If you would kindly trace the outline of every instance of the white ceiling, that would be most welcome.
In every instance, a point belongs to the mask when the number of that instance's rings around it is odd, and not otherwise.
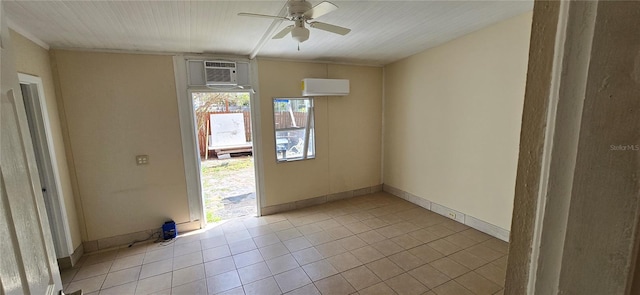
[[[256,56],[383,65],[395,61],[492,24],[532,9],[532,0],[492,1],[352,1],[331,0],[340,9],[317,19],[320,21],[351,28],[351,32],[346,37],[311,28],[311,37],[297,49],[297,44],[288,36],[280,40],[268,40],[260,50],[260,41],[272,23],[271,19],[240,17],[236,13],[243,12],[276,15],[283,10],[286,1],[197,1],[193,0],[151,1],[66,1],[55,0],[33,1],[3,0],[5,7],[5,14],[15,28],[28,33],[55,48],[71,48],[170,52],[211,53],[248,56],[258,49]],[[277,31],[290,23],[284,22],[278,25]],[[310,1],[315,5],[321,1]]]

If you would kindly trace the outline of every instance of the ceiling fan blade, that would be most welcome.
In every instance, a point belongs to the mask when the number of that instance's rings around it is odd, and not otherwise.
[[[272,39],[280,39],[287,35],[287,34],[291,32],[294,27],[294,25],[291,25],[286,27],[272,37]]]
[[[239,16],[258,17],[265,18],[277,19],[288,20],[288,18],[284,17],[268,15],[259,14],[249,13],[238,13],[238,17]]]
[[[314,28],[334,33],[342,35],[345,35],[347,34],[352,30],[350,29],[338,26],[320,22],[309,22],[310,26]]]
[[[338,9],[338,7],[332,3],[327,1],[325,1],[318,4],[312,8],[308,10],[303,14],[306,19],[314,19]]]

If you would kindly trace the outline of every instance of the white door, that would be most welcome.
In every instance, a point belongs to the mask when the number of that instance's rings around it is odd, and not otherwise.
[[[40,183],[19,84],[7,28],[0,0],[0,69],[0,193],[0,294],[58,294],[62,288],[59,272],[53,248],[51,234],[43,201]]]

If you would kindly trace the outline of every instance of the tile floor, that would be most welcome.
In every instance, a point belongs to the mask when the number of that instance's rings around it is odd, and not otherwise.
[[[66,293],[81,289],[86,294],[371,294],[427,294],[431,295],[502,294],[504,283],[508,245],[504,242],[386,193],[377,193],[275,215],[234,220],[206,230],[186,234],[167,244],[151,243],[83,256],[75,268],[63,271],[62,276]]]

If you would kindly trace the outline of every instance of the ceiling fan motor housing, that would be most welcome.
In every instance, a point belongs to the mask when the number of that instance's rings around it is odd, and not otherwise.
[[[302,17],[303,14],[307,11],[312,8],[312,7],[311,3],[303,0],[303,1],[290,0],[288,6],[288,15],[294,19],[294,20],[298,17]]]

